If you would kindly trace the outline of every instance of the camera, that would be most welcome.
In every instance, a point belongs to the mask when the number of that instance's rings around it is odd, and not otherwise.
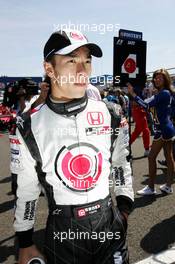
[[[17,96],[24,96],[37,95],[38,93],[39,88],[37,84],[38,83],[35,83],[32,79],[28,78],[24,78],[24,79],[19,80],[21,81],[16,82],[16,86]]]
[[[6,85],[5,90],[3,101],[3,105],[7,106],[11,108],[12,106],[15,110],[16,109],[18,104],[18,100],[22,97],[24,97],[25,100],[29,98],[30,96],[37,95],[39,92],[39,88],[36,82],[35,82],[30,78],[24,78],[20,80],[10,83]]]

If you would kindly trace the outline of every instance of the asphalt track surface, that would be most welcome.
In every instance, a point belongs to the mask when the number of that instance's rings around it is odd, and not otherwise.
[[[169,195],[164,195],[159,191],[158,187],[165,182],[166,168],[158,166],[156,184],[158,193],[156,196],[146,197],[135,195],[135,200],[134,209],[129,218],[128,233],[128,242],[130,254],[130,263],[134,263],[149,257],[150,256],[171,248],[175,243],[175,194]],[[11,264],[16,264],[17,247],[15,241],[13,227],[13,216],[14,198],[10,191],[11,191],[11,182],[9,164],[9,143],[7,134],[0,137],[0,263]],[[148,166],[147,158],[142,157],[144,151],[141,138],[138,138],[132,147],[133,153],[133,161],[134,189],[135,191],[145,186],[148,179]],[[44,198],[40,197],[35,228],[35,240],[38,247],[42,249],[44,234],[44,229],[47,212],[47,206]],[[163,153],[160,153],[159,158],[163,158]],[[159,262],[162,264],[168,262]]]

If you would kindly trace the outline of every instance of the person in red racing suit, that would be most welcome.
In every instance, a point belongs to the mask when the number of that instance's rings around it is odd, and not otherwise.
[[[128,150],[128,127],[124,118],[116,128],[115,120],[111,116],[104,102],[88,99],[85,91],[88,84],[88,78],[91,72],[91,56],[102,57],[102,50],[96,45],[88,42],[82,33],[77,31],[60,31],[52,34],[44,47],[44,65],[46,73],[51,79],[51,94],[46,98],[46,103],[40,106],[38,110],[31,114],[27,112],[17,118],[17,130],[13,142],[13,157],[11,165],[18,175],[18,183],[14,225],[19,244],[19,264],[26,264],[33,257],[42,256],[34,244],[32,238],[37,202],[41,190],[43,186],[48,202],[49,213],[46,228],[45,257],[48,264],[62,264],[67,263],[71,264],[90,263],[102,264],[113,263],[129,263],[126,241],[127,218],[132,208],[133,202],[133,193],[130,161],[127,160]],[[73,81],[67,80],[71,76],[75,77]],[[111,123],[115,130],[111,127]]]

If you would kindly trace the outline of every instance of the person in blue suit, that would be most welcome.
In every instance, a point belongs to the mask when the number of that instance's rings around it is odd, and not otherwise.
[[[149,182],[147,186],[137,192],[137,194],[142,195],[149,195],[156,194],[156,191],[154,187],[155,180],[156,174],[156,159],[159,153],[162,148],[164,149],[165,156],[167,163],[167,177],[166,184],[160,186],[160,190],[168,194],[173,193],[172,184],[174,173],[173,145],[175,137],[175,129],[171,120],[171,105],[173,97],[171,87],[171,80],[168,72],[164,69],[161,69],[154,72],[152,81],[155,87],[159,92],[154,96],[147,102],[143,101],[134,91],[134,89],[131,84],[128,84],[128,91],[133,97],[136,102],[145,109],[149,111],[149,108],[154,107],[155,111],[155,133],[152,145],[151,150],[148,157],[149,165]]]

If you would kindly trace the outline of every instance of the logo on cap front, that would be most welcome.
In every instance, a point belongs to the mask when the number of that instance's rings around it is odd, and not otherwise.
[[[84,39],[84,36],[81,34],[77,32],[70,32],[70,37],[74,39],[75,40],[76,40],[80,41]]]

